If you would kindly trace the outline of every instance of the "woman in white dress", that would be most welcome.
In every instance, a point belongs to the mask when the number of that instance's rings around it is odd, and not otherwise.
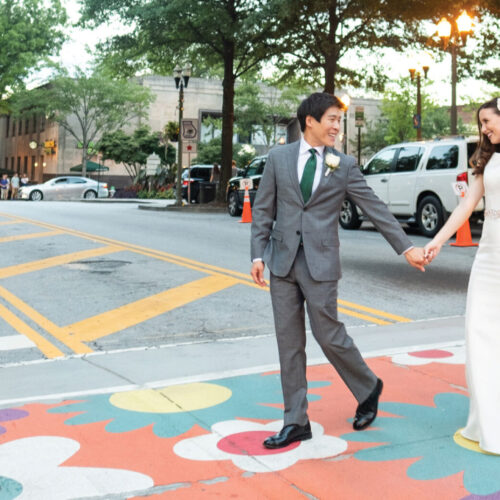
[[[466,426],[461,432],[464,437],[478,443],[481,449],[491,453],[500,454],[500,98],[496,98],[480,106],[477,115],[480,139],[477,149],[469,161],[474,170],[467,194],[439,232],[425,248],[425,253],[429,261],[436,257],[442,246],[461,226],[469,217],[481,198],[485,196],[485,216],[481,239],[471,272],[468,289],[466,311],[466,369],[470,398],[469,414]]]

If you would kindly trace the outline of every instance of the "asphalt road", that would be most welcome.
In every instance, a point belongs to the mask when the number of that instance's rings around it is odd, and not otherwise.
[[[100,351],[112,351],[135,348],[142,349],[167,344],[179,344],[249,336],[269,336],[274,333],[269,293],[252,285],[248,277],[250,225],[220,213],[194,213],[138,210],[137,204],[68,202],[26,202],[8,201],[0,204],[0,365]],[[340,231],[343,275],[339,289],[340,318],[348,325],[372,327],[374,336],[378,325],[463,315],[468,276],[476,249],[446,247],[424,274],[408,266],[404,258],[397,255],[378,233],[366,223],[359,231]],[[408,229],[415,246],[423,245],[429,240]]]

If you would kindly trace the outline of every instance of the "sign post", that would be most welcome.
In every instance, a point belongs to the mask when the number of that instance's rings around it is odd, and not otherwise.
[[[365,127],[364,111],[364,107],[362,106],[356,106],[355,109],[355,126],[357,127],[358,131],[358,166],[360,165],[361,155],[361,129],[364,125]]]
[[[146,162],[146,174],[148,178],[149,192],[151,192],[152,184],[152,182],[151,177],[155,175],[157,170],[157,167],[161,164],[161,160],[159,156],[157,154],[153,153],[153,154],[149,155]]]

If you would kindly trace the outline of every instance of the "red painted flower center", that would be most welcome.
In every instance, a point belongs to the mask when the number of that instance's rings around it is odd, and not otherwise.
[[[409,353],[409,355],[416,357],[423,358],[432,358],[436,359],[441,358],[445,358],[453,356],[453,354],[448,351],[441,350],[437,349],[433,349],[435,350],[426,350]]]
[[[301,442],[296,442],[292,443],[286,447],[277,449],[268,449],[263,446],[263,441],[268,437],[274,434],[274,432],[264,431],[248,431],[230,435],[223,438],[217,443],[217,447],[222,451],[237,455],[251,455],[255,456],[260,455],[268,455],[277,454],[289,451],[299,446]]]

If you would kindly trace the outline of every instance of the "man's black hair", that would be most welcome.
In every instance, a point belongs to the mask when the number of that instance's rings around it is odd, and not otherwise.
[[[312,94],[300,103],[297,112],[297,117],[299,121],[301,131],[304,132],[306,125],[306,117],[311,116],[319,122],[328,108],[332,107],[336,107],[345,112],[345,106],[340,99],[333,95],[325,92],[318,92]]]

